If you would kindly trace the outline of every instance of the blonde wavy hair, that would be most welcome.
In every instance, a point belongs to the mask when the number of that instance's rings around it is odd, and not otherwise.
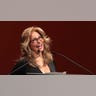
[[[42,38],[43,38],[44,42],[44,51],[42,53],[44,61],[44,64],[49,64],[52,60],[53,62],[53,57],[50,51],[50,45],[51,41],[50,37],[48,37],[44,31],[42,30],[44,29],[40,29],[42,28],[35,26],[31,26],[33,27],[29,27],[25,29],[21,35],[21,52],[22,56],[20,57],[26,58],[27,62],[28,60],[29,65],[34,66],[32,67],[37,67],[36,62],[35,64],[35,59],[33,53],[33,51],[30,47],[30,41],[31,43],[30,37],[32,33],[32,32],[36,32],[39,33]]]

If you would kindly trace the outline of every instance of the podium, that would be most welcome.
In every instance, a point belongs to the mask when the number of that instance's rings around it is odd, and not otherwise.
[[[30,72],[25,74],[28,75],[66,75],[66,71],[62,72],[56,72],[44,73],[32,73]]]

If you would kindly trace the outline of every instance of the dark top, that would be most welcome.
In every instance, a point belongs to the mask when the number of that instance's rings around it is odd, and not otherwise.
[[[34,75],[38,74],[36,75],[40,74],[43,74],[38,67],[34,67],[30,66],[26,60],[24,59],[22,60],[20,60],[14,67],[10,74],[13,75],[32,75],[30,74]],[[48,64],[50,71],[51,72],[55,72],[55,69],[54,62],[50,62],[50,64]]]

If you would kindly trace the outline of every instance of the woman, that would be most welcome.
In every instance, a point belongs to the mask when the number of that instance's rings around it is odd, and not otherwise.
[[[51,41],[49,37],[46,34],[40,27],[36,27],[32,26],[33,27],[30,27],[24,30],[21,36],[21,53],[22,55],[20,59],[15,66],[12,71],[11,74],[18,74],[18,75],[20,74],[21,75],[37,73],[45,74],[46,73],[55,72],[55,68],[52,55],[50,51],[50,45]]]

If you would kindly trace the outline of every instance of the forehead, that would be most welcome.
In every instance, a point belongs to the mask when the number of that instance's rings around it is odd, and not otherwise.
[[[41,35],[39,33],[34,31],[34,32],[31,33],[31,38],[35,38]]]

